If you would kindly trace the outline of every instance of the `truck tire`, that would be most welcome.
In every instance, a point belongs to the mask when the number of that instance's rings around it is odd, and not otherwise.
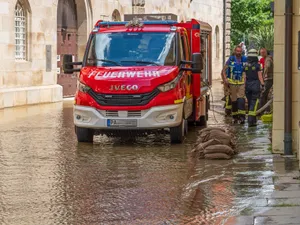
[[[207,126],[208,115],[204,116],[201,116],[197,122],[196,120],[196,126]]]
[[[185,125],[186,123],[184,119],[182,119],[182,121],[180,125],[179,126],[170,128],[170,135],[171,143],[174,144],[181,144],[183,142],[186,130],[185,129]]]
[[[186,136],[188,133],[188,120],[184,120],[185,124],[184,122],[184,135]]]
[[[92,129],[77,127],[75,126],[76,133],[78,142],[82,142],[91,143],[93,142],[94,130]]]

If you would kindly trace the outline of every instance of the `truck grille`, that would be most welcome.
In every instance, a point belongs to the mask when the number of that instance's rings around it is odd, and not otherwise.
[[[135,117],[140,117],[142,116],[142,112],[140,111],[120,111],[122,112],[120,116],[119,113],[119,111],[114,111],[108,110],[106,111],[105,112],[105,116],[108,117],[126,117],[130,118]],[[124,116],[121,115],[123,114]]]
[[[97,93],[92,90],[88,92],[93,99],[100,105],[105,106],[140,106],[148,104],[152,99],[158,95],[160,91],[158,89],[154,89],[153,91],[149,93],[137,94],[129,94],[131,95],[125,94],[107,94]]]
[[[106,117],[118,117],[118,111],[106,111]]]
[[[128,111],[128,117],[141,117],[141,111]]]

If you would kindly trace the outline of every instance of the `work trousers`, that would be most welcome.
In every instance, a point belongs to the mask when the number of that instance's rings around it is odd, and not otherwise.
[[[261,92],[260,86],[260,82],[259,80],[256,80],[252,81],[247,81],[246,84],[246,95],[248,102],[248,122],[249,126],[257,125],[256,124],[257,120],[256,110],[257,111],[259,103],[260,92]]]
[[[263,107],[267,102],[268,101],[268,97],[271,87],[272,89],[273,83],[273,79],[268,79],[270,80],[265,80],[264,85],[265,83],[265,88],[261,95],[259,108]],[[265,110],[270,111],[270,107]]]
[[[245,106],[245,85],[243,84],[235,85],[237,84],[231,84],[229,85],[230,89],[230,95],[232,106],[232,117],[235,119],[241,120],[245,120],[245,113],[246,115]]]
[[[232,106],[230,95],[230,89],[228,85],[224,84],[224,92],[225,100],[225,104],[224,108],[225,108],[226,115],[230,115],[231,114]]]

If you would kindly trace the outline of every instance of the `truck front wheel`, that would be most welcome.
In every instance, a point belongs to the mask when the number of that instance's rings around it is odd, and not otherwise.
[[[181,144],[183,142],[186,131],[187,133],[186,128],[186,120],[182,119],[182,121],[180,125],[179,126],[170,128],[170,135],[171,143],[174,144]]]
[[[92,143],[93,141],[94,131],[93,129],[83,128],[75,126],[75,129],[77,137],[78,142],[83,142]]]
[[[207,120],[208,116],[207,115],[205,116],[201,116],[197,122],[196,120],[196,126],[202,126],[200,127],[204,126],[207,126]]]

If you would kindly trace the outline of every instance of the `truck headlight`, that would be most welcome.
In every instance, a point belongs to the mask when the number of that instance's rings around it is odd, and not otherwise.
[[[78,82],[77,87],[79,91],[86,93],[91,89],[90,87],[80,82]]]
[[[171,81],[160,86],[158,86],[158,89],[163,92],[166,92],[175,88],[177,85],[181,77],[181,75],[178,76],[174,79]]]

